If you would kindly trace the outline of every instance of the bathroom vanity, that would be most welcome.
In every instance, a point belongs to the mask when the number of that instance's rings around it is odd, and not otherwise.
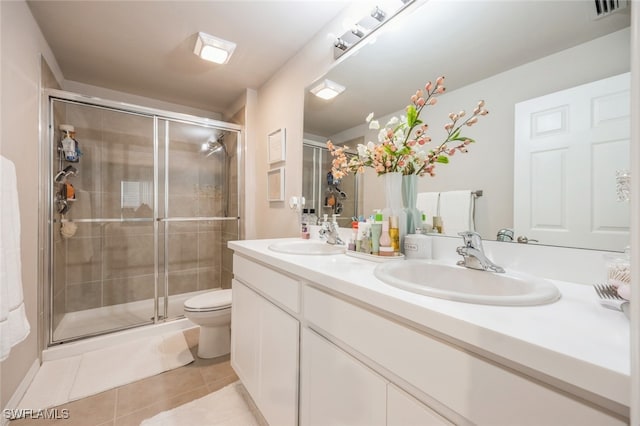
[[[385,284],[374,276],[375,262],[339,254],[316,255],[288,254],[268,249],[279,240],[230,241],[234,253],[231,364],[268,423],[275,425],[439,425],[462,424],[508,425],[623,425],[629,422],[629,322],[622,313],[600,307],[590,286],[556,279],[552,280],[563,296],[557,302],[536,306],[494,306],[450,301],[413,293]],[[450,252],[449,247],[439,247],[433,254]]]

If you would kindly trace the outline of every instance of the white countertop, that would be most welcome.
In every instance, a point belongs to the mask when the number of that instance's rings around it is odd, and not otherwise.
[[[620,312],[604,308],[599,304],[592,286],[556,280],[552,280],[562,294],[561,300],[551,304],[527,307],[510,307],[481,305],[445,300],[416,294],[387,285],[374,276],[373,271],[377,263],[344,255],[294,255],[278,253],[267,249],[271,243],[299,238],[237,241],[229,242],[229,247],[237,253],[264,263],[377,308],[430,332],[434,332],[482,355],[561,388],[568,386],[572,392],[584,391],[587,399],[591,393],[626,406],[630,406],[630,328],[628,319]]]

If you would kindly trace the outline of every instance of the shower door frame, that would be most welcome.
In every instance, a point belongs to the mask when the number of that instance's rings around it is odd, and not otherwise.
[[[40,253],[39,290],[41,302],[40,317],[44,324],[43,349],[64,343],[134,328],[176,320],[181,318],[168,318],[159,316],[159,288],[160,282],[159,263],[159,229],[161,222],[166,229],[169,222],[180,221],[236,221],[238,238],[242,238],[242,220],[244,207],[242,189],[244,185],[243,158],[244,147],[243,126],[213,119],[115,101],[54,89],[42,89],[40,127],[40,195],[38,245]],[[153,180],[154,195],[153,218],[148,220],[153,222],[154,268],[154,309],[152,321],[86,334],[53,342],[53,291],[54,259],[53,255],[55,214],[55,193],[52,181],[55,171],[56,157],[53,150],[57,144],[53,122],[53,110],[54,100],[147,117],[153,119]],[[237,133],[236,153],[237,183],[235,190],[237,194],[237,217],[228,217],[228,206],[225,206],[227,217],[200,217],[174,218],[168,217],[168,211],[164,211],[164,217],[159,217],[158,203],[159,185],[159,120],[209,127]],[[168,273],[167,242],[165,233],[164,252],[164,278],[162,284],[164,288],[164,316],[168,313],[169,290]],[[111,219],[106,221],[123,223],[123,219]],[[92,219],[74,221],[90,222]],[[166,150],[170,141],[165,140]],[[169,190],[165,180],[165,192]],[[166,155],[163,159],[166,168]],[[168,202],[165,193],[165,204]]]

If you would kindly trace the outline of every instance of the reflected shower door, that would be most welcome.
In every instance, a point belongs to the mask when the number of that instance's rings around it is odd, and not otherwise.
[[[51,289],[49,298],[50,320],[49,336],[52,343],[75,339],[152,322],[154,317],[155,261],[153,206],[154,202],[153,182],[154,168],[153,117],[141,115],[54,98],[50,104],[52,130],[51,153],[53,176],[48,180],[52,196],[50,212],[51,235],[50,250],[52,258]],[[59,150],[63,136],[60,130],[60,124],[73,125],[81,154],[77,162],[67,161],[63,151]]]
[[[232,190],[237,181],[237,134],[209,126],[179,121],[161,119],[158,124],[159,155],[160,159],[158,207],[160,225],[160,270],[164,282],[160,287],[159,311],[166,318],[175,318],[183,315],[183,303],[188,298],[213,289],[230,288],[231,276],[231,256],[225,242],[238,237],[237,191]]]

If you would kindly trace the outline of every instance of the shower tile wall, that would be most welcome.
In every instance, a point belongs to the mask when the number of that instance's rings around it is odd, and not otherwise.
[[[77,231],[72,238],[61,238],[59,223],[54,226],[53,321],[55,329],[64,313],[154,298],[154,285],[153,166],[153,122],[151,118],[80,105],[56,102],[54,109],[56,127],[62,123],[73,124],[83,154],[76,166],[79,175],[69,178],[76,191],[76,201],[72,202],[66,220],[135,218],[149,221],[77,223]],[[237,221],[229,222],[168,222],[167,231],[169,296],[231,285],[231,259],[227,252],[226,241],[238,238]],[[204,158],[192,141],[182,141],[175,135],[171,135],[169,167],[169,217],[223,216],[222,170],[213,158]],[[229,161],[232,178],[228,182],[234,190],[238,178],[235,163],[235,134],[230,134],[225,142],[228,152],[234,156]],[[163,296],[164,226],[163,222],[159,226],[159,296]],[[139,186],[138,201],[126,200],[123,194],[123,181]],[[235,189],[230,198],[230,215],[237,215],[237,195]],[[161,188],[158,204],[162,209],[164,202],[162,190],[164,171],[161,166],[159,175]],[[56,128],[56,141],[61,139]],[[59,161],[54,160],[56,173]]]

